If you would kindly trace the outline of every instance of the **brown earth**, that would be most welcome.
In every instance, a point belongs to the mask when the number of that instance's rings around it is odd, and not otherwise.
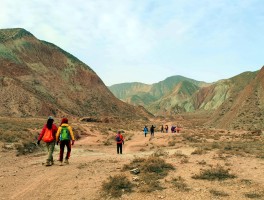
[[[186,118],[178,118],[178,124],[182,125],[181,133],[160,133],[157,129],[154,138],[144,137],[139,125],[132,125],[128,130],[124,130],[125,143],[123,149],[123,155],[117,155],[114,137],[117,124],[108,124],[76,122],[72,124],[75,132],[81,135],[81,139],[77,141],[73,147],[69,165],[59,166],[58,160],[52,167],[47,167],[43,164],[46,158],[45,146],[40,146],[37,152],[25,155],[16,156],[17,152],[12,148],[12,144],[2,142],[0,156],[1,160],[0,165],[0,184],[1,192],[0,199],[57,199],[112,199],[109,194],[103,194],[102,185],[111,176],[119,174],[126,175],[131,182],[137,184],[132,193],[125,193],[118,199],[150,199],[189,199],[201,200],[218,199],[249,199],[249,197],[264,199],[264,160],[256,155],[260,153],[264,158],[263,146],[256,152],[251,151],[256,143],[263,142],[263,135],[245,131],[231,131],[216,129],[208,129],[201,127],[196,127],[195,123]],[[137,157],[147,158],[155,152],[161,152],[160,157],[175,167],[160,183],[164,189],[145,193],[138,190],[145,185],[142,181],[136,182],[131,179],[137,175],[133,175],[127,170],[122,170],[124,165],[131,162]],[[220,181],[214,181],[194,179],[191,176],[199,174],[201,169],[209,169],[214,167],[220,165],[229,170],[230,174],[234,174],[237,178]],[[177,190],[172,184],[172,179],[179,176],[184,179],[190,190],[186,191]],[[156,121],[152,123],[158,125],[166,123],[170,126],[176,123],[169,121]],[[53,155],[58,159],[58,145]],[[36,135],[40,129],[31,129]],[[249,149],[245,145],[253,142]],[[230,142],[224,149],[225,142]],[[221,197],[221,194],[229,195]]]

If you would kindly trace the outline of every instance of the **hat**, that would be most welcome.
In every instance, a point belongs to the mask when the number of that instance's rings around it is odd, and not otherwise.
[[[68,123],[68,119],[66,118],[62,118],[61,124],[66,123],[67,124]]]
[[[48,119],[50,119],[54,120],[55,119],[51,116],[49,116]]]

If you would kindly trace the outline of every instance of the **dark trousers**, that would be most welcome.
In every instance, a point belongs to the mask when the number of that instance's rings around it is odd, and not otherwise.
[[[122,154],[122,143],[117,143],[117,154],[120,154],[118,153]]]
[[[63,161],[63,157],[65,145],[67,148],[67,153],[65,159],[69,159],[71,151],[71,141],[69,140],[62,140],[64,141],[60,141],[60,154],[59,161]]]

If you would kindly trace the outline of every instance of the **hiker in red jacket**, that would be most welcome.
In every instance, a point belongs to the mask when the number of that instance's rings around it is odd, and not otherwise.
[[[48,152],[48,157],[46,161],[46,166],[50,166],[54,164],[53,155],[55,145],[56,137],[57,127],[54,123],[53,125],[54,120],[52,116],[49,116],[47,122],[42,129],[42,130],[38,138],[37,144],[40,145],[40,141],[42,140],[47,143],[46,144]]]
[[[124,143],[124,138],[122,134],[121,135],[121,131],[118,131],[116,136],[117,150],[117,154],[120,154],[118,153],[122,154],[122,146]]]

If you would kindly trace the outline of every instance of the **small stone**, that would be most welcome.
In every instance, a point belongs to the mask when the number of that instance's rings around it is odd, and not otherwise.
[[[137,168],[130,170],[130,172],[134,174],[139,174],[140,172],[141,171]]]

